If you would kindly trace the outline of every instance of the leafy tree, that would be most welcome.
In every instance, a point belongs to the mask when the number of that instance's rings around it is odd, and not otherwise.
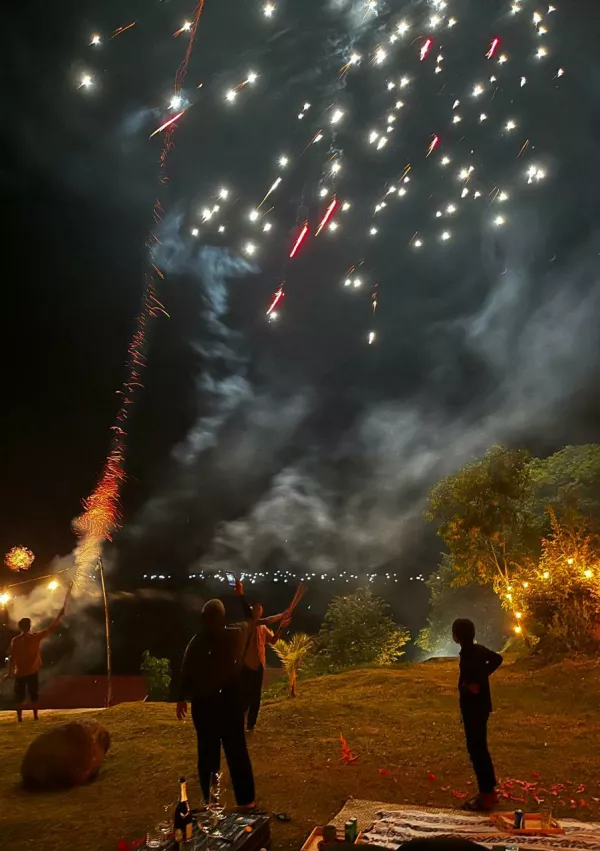
[[[596,530],[600,530],[600,445],[594,444],[569,445],[546,459],[532,459],[529,470],[534,493],[534,509],[538,518],[547,524],[546,531],[550,532],[547,509],[550,505],[560,520],[566,515],[575,513],[587,516]]]
[[[333,668],[372,664],[390,664],[397,661],[403,654],[403,648],[410,639],[410,635],[405,628],[396,624],[388,612],[389,608],[385,602],[372,594],[371,590],[367,588],[348,595],[334,598],[329,605],[317,641],[320,656]]]
[[[450,586],[456,592],[463,586],[479,584],[491,586],[507,611],[512,613],[512,628],[531,648],[537,640],[538,649],[588,649],[598,646],[600,597],[600,468],[600,445],[568,446],[546,459],[531,459],[526,452],[495,446],[482,457],[437,484],[431,491],[426,516],[438,524],[438,532],[449,550],[438,572],[441,578],[439,588],[432,581],[432,612],[428,624],[419,637],[419,644],[431,651],[446,628],[444,612],[452,608],[457,616],[457,598],[452,600]]]
[[[289,683],[289,697],[296,697],[296,685],[298,672],[305,663],[308,654],[312,645],[312,641],[311,637],[303,633],[295,633],[289,642],[280,638],[272,647],[281,661]]]
[[[598,650],[600,634],[600,536],[594,531],[590,520],[580,515],[572,515],[561,523],[553,511],[549,511],[551,532],[542,542],[541,558],[535,569],[518,573],[504,595],[504,606],[513,610],[519,622],[518,629],[537,637],[539,650],[548,656],[556,652]]]
[[[534,564],[539,556],[540,528],[531,510],[533,495],[528,469],[531,457],[524,450],[511,450],[501,446],[494,446],[481,458],[472,462],[434,486],[430,492],[426,517],[438,524],[438,533],[445,543],[451,555],[455,585],[508,583],[512,573],[517,567]]]
[[[148,699],[152,701],[167,701],[169,697],[171,678],[169,660],[165,658],[153,657],[147,649],[142,655],[141,674],[145,677],[148,689]]]

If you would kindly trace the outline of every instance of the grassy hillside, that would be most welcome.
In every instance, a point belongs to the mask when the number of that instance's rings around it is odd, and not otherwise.
[[[470,767],[464,749],[457,707],[455,662],[432,662],[396,670],[366,670],[301,682],[298,698],[267,701],[250,744],[260,803],[269,810],[289,812],[293,822],[273,825],[274,849],[298,849],[313,824],[326,822],[348,796],[451,807],[461,802],[452,792],[472,792]],[[98,781],[89,787],[48,795],[30,795],[19,788],[19,764],[27,744],[44,726],[62,720],[59,714],[48,715],[36,726],[29,721],[18,727],[11,717],[0,722],[2,847],[48,851],[114,851],[120,838],[138,838],[164,815],[162,807],[173,799],[180,773],[189,776],[192,803],[199,798],[195,769],[195,738],[191,721],[177,723],[173,705],[127,703],[100,714],[100,720],[110,729],[113,743]],[[491,725],[491,749],[501,777],[531,781],[533,772],[541,775],[540,785],[557,794],[543,793],[557,814],[600,820],[600,665],[573,662],[531,672],[521,663],[501,669],[494,678],[495,713]],[[340,762],[340,730],[359,759],[351,765]],[[505,799],[504,807],[525,806]],[[513,795],[521,797],[520,787],[513,786]],[[566,788],[550,789],[561,782]]]

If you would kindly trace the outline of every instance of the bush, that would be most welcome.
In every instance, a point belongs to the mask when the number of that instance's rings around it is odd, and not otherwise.
[[[163,702],[169,699],[171,679],[169,660],[165,658],[153,657],[147,649],[142,655],[141,674],[145,677],[148,690],[148,699],[151,701]]]
[[[318,663],[314,666],[318,669],[322,664],[331,670],[339,668],[373,664],[382,665],[392,664],[398,661],[404,653],[403,648],[411,638],[405,627],[396,624],[388,612],[389,606],[382,600],[374,596],[370,589],[360,589],[353,594],[334,598],[327,609],[322,627],[317,638]]]

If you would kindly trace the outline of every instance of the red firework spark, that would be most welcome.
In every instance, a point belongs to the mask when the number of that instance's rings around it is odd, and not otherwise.
[[[272,301],[266,313],[268,317],[273,311],[284,296],[283,284],[276,292],[273,297]]]
[[[317,236],[330,219],[337,205],[337,199],[334,198],[327,209],[316,231],[315,232],[315,236]]]
[[[491,42],[490,47],[486,55],[486,59],[491,59],[494,55],[498,48],[500,44],[500,37],[495,37]]]
[[[420,61],[424,61],[428,54],[430,50],[433,43],[433,38],[427,38],[427,39],[421,48],[420,55]]]
[[[309,230],[308,223],[305,223],[291,251],[289,257],[293,258],[297,252],[305,238]]]
[[[429,146],[427,154],[427,157],[436,149],[440,142],[440,137],[436,135],[435,135],[432,140]]]

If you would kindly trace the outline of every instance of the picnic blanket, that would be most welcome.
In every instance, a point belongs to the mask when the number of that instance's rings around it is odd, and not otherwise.
[[[600,851],[600,823],[566,819],[559,821],[565,831],[565,835],[541,836],[516,836],[499,832],[491,822],[489,815],[470,814],[457,811],[422,807],[411,807],[350,799],[332,821],[340,829],[349,818],[356,817],[363,841],[383,848],[394,849],[410,839],[436,837],[460,837],[491,848],[495,845],[517,845],[525,851],[548,851],[558,849],[565,851]]]

